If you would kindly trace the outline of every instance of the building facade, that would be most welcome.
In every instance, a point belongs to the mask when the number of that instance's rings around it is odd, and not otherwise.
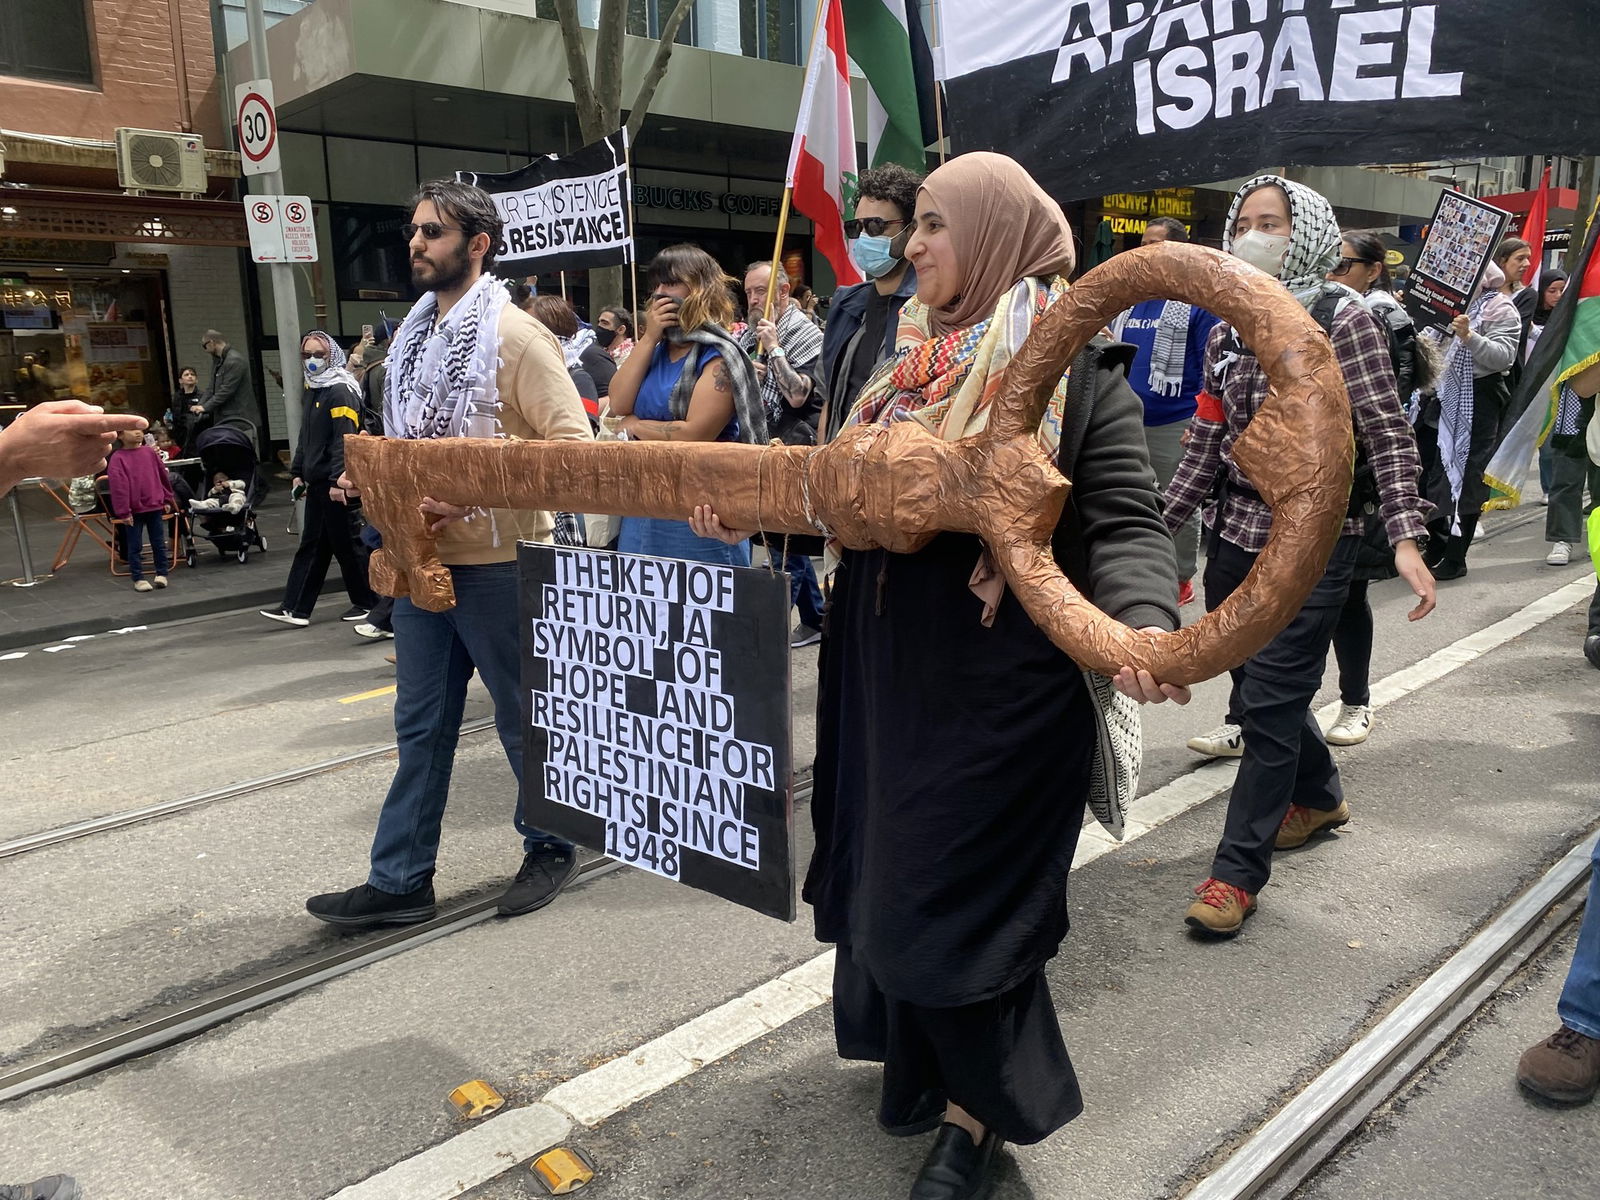
[[[200,334],[209,326],[227,329],[242,342],[249,326],[240,249],[246,241],[241,207],[234,198],[237,157],[229,152],[210,0],[175,0],[162,4],[129,4],[116,0],[13,0],[0,11],[0,327],[0,418],[49,396],[71,396],[158,419],[167,408],[180,366],[196,365],[203,385],[210,377],[199,350]]]

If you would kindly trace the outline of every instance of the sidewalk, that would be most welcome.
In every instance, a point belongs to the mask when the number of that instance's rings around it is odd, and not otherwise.
[[[81,538],[71,560],[58,572],[50,575],[50,565],[66,529],[59,507],[41,489],[30,485],[17,490],[37,583],[30,588],[11,585],[24,574],[8,503],[0,499],[0,650],[37,645],[77,635],[188,618],[238,608],[278,607],[299,535],[286,532],[292,509],[288,477],[270,477],[272,488],[258,512],[258,526],[268,546],[268,553],[252,551],[246,564],[218,557],[217,551],[203,539],[197,545],[197,565],[192,571],[179,560],[172,570],[169,589],[135,594],[130,579],[110,575],[106,552],[86,535]],[[336,562],[330,566],[323,604],[345,608],[341,576]]]

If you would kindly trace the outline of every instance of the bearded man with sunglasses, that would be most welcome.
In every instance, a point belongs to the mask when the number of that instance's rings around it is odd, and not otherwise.
[[[367,884],[307,900],[308,912],[327,923],[351,929],[426,921],[437,912],[432,881],[469,678],[476,669],[494,701],[497,732],[518,781],[522,771],[516,548],[518,540],[552,541],[552,515],[543,511],[465,509],[426,497],[419,507],[433,517],[440,558],[451,570],[457,604],[443,613],[423,610],[404,597],[396,600],[392,615],[397,663],[394,715],[398,749],[398,767],[378,820]],[[590,426],[554,335],[510,302],[506,286],[489,273],[501,242],[502,220],[489,193],[469,185],[442,180],[423,184],[413,203],[413,221],[401,230],[409,243],[414,284],[427,289],[392,338],[384,384],[384,432],[398,438],[466,437],[571,440],[591,439]],[[523,839],[524,863],[499,903],[503,916],[529,912],[548,904],[575,874],[578,862],[573,844],[526,824],[518,807],[513,822]],[[338,487],[355,496],[347,476]]]

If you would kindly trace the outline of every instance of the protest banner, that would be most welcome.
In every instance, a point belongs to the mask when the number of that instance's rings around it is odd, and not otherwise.
[[[997,149],[1018,159],[1059,201],[1223,180],[1279,164],[1320,165],[1420,162],[1479,155],[1592,154],[1600,150],[1600,94],[1581,71],[1544,73],[1536,102],[1530,102],[1526,57],[1506,52],[1509,37],[1520,47],[1567,47],[1589,14],[1587,0],[1439,0],[1015,0],[943,0],[943,65],[953,150]]]
[[[522,809],[526,821],[623,862],[788,921],[795,919],[789,689],[788,581],[783,574],[688,561],[523,543],[519,548],[525,734]]]
[[[566,156],[549,155],[510,173],[457,172],[458,181],[474,184],[490,192],[505,224],[495,269],[501,273],[553,273],[626,264],[633,259],[633,234],[625,130]]]
[[[1440,196],[1425,239],[1406,288],[1406,307],[1419,327],[1449,325],[1454,318],[1465,311],[1510,221],[1510,213],[1458,192],[1446,191]]]

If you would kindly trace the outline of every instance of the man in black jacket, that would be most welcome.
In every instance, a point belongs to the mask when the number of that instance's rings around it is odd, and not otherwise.
[[[220,332],[208,329],[202,337],[201,347],[215,359],[211,386],[189,410],[193,416],[209,418],[209,422],[200,422],[206,427],[228,425],[255,430],[258,408],[248,364],[243,354],[228,343]]]
[[[305,378],[304,405],[299,439],[291,466],[296,494],[304,493],[305,503],[301,540],[292,565],[280,611],[261,610],[261,615],[286,625],[306,627],[323,584],[330,559],[337,557],[352,607],[341,615],[344,621],[364,622],[376,600],[368,581],[366,551],[359,540],[359,522],[352,499],[336,484],[343,472],[345,436],[360,432],[361,388],[345,368],[346,356],[327,333],[312,330],[301,342],[301,356]]]
[[[861,172],[855,219],[846,223],[852,258],[868,281],[837,291],[831,302],[821,356],[821,373],[827,399],[824,428],[819,430],[818,442],[826,442],[836,434],[860,390],[878,364],[893,354],[901,306],[917,291],[916,272],[903,255],[911,234],[917,191],[923,178],[898,164],[888,164]]]

